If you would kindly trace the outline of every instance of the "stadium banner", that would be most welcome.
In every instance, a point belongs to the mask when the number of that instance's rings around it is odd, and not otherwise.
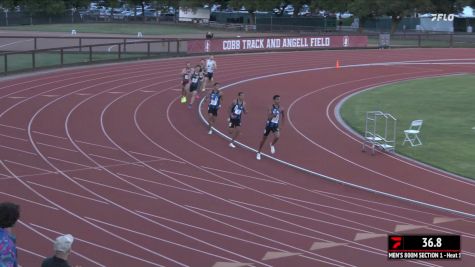
[[[253,37],[247,38],[241,38],[194,40],[187,41],[187,53],[230,52],[240,52],[261,50],[263,51],[274,50],[297,49],[316,49],[320,48],[324,49],[329,48],[356,48],[367,47],[368,43],[368,36],[346,36],[310,36],[288,37],[271,37],[257,38]]]

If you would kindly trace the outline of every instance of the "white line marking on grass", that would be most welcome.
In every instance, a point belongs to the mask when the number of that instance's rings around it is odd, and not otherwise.
[[[4,48],[3,47],[9,46],[20,43],[33,41],[35,39],[23,39],[25,40],[20,40],[8,43],[1,45],[0,44],[0,48]]]

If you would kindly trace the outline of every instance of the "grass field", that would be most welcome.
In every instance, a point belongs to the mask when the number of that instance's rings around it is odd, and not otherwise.
[[[463,75],[416,80],[394,84],[363,92],[352,97],[342,106],[341,114],[345,122],[360,133],[364,132],[365,115],[366,111],[378,110],[389,113],[397,118],[397,144],[396,149],[397,153],[457,174],[475,179],[475,130],[471,128],[475,126],[475,75]],[[404,137],[403,130],[408,129],[411,121],[418,119],[424,120],[420,135],[423,146],[412,147],[407,143],[402,147]]]
[[[169,35],[192,34],[204,34],[209,30],[196,27],[178,25],[166,24],[156,24],[112,23],[81,23],[79,24],[56,24],[34,25],[0,27],[2,31],[8,30],[13,31],[28,31],[51,32],[65,32],[67,33],[74,29],[79,33],[95,33],[118,34],[138,35],[136,33],[141,32],[145,35]]]
[[[32,67],[32,63],[33,59],[31,54],[16,54],[8,56],[8,71],[13,72],[30,70]],[[35,56],[35,64],[36,68],[59,67],[61,63],[60,53],[48,52],[50,53],[37,53]],[[63,58],[63,65],[80,64],[89,63],[89,52],[70,52],[68,53],[64,53]],[[106,61],[118,60],[118,53],[96,52],[92,53],[92,63],[100,63]],[[122,60],[142,59],[151,58],[158,58],[164,55],[155,53],[148,57],[146,53],[124,53],[120,55]],[[4,60],[4,56],[0,54],[0,73],[5,72]]]

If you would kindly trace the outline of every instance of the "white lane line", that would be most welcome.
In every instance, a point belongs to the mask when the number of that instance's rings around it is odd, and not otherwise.
[[[118,150],[117,148],[109,146],[102,145],[94,143],[92,143],[85,141],[79,140],[75,139],[77,140],[73,140],[76,142],[89,145],[103,148],[114,150]]]
[[[20,40],[8,43],[1,45],[0,44],[0,48],[7,47],[5,46],[10,46],[16,44],[26,42],[30,42],[34,40],[35,39],[23,39],[25,40]]]
[[[51,98],[57,97],[60,95],[49,94],[45,94],[47,95],[42,95],[40,96]]]
[[[283,210],[274,209],[254,204],[244,202],[236,200],[230,199],[230,201],[240,204],[257,208],[282,214],[288,215],[299,218],[317,222],[330,225],[341,228],[344,228],[357,231],[360,232],[369,232],[365,229],[360,229],[341,224],[335,223],[328,221],[313,218],[293,213],[283,211]],[[390,232],[386,229],[379,229],[375,227],[366,226],[370,228],[376,229],[382,232]],[[348,220],[354,224],[359,224],[350,220]],[[363,223],[358,223],[361,224]]]
[[[13,128],[14,129],[26,131],[26,129],[24,128],[22,128],[14,126],[2,124],[0,124],[0,126],[6,127],[9,128]]]
[[[139,167],[143,167],[143,165],[139,164],[139,163],[123,161],[124,160],[120,160],[113,158],[103,156],[94,154],[88,154],[91,156],[98,158],[106,159],[109,160],[122,163],[130,165],[138,166]]]
[[[157,198],[153,196],[147,195],[132,191],[116,187],[107,185],[101,183],[95,182],[89,180],[76,177],[73,177],[73,179],[78,180],[89,183],[112,189],[137,195],[153,199],[157,199]]]
[[[36,131],[31,131],[34,133],[42,135],[56,138],[60,139],[67,140],[67,138],[55,135],[42,132]]]
[[[85,217],[86,219],[99,223],[115,228],[129,232],[133,233],[137,235],[161,241],[162,242],[174,245],[182,248],[187,249],[205,254],[205,255],[212,256],[223,259],[233,261],[230,259],[226,258],[223,256],[213,254],[209,252],[203,251],[196,248],[191,247],[171,241],[154,236],[127,228],[116,225],[96,219],[89,217]],[[139,213],[141,212],[136,211]]]
[[[48,157],[48,158],[53,160],[62,162],[75,165],[88,168],[91,169],[99,170],[99,168],[86,165],[79,163],[74,162],[61,159],[60,159],[53,157]]]
[[[38,254],[34,252],[23,248],[18,246],[15,247],[20,251],[33,255],[42,259],[45,259],[46,257],[42,255]],[[18,267],[21,267],[21,265],[18,265]]]
[[[29,168],[37,170],[43,171],[47,173],[55,173],[54,171],[46,170],[48,169],[41,168],[26,164],[18,162],[7,160],[3,160],[6,162],[8,162],[12,164],[18,165]]]
[[[232,254],[241,258],[252,261],[265,266],[270,266],[263,263],[255,260],[246,256],[224,248],[221,246],[210,243],[190,235],[181,232],[177,230],[172,228],[170,229],[168,226],[160,224],[142,215],[139,215],[156,224],[158,224],[179,234],[184,235],[196,241],[210,246],[216,249]],[[108,139],[112,143],[117,147],[124,153],[136,160],[139,160],[124,149],[119,145],[108,135],[103,122],[104,115],[107,110],[114,102],[128,94],[120,96],[110,103],[105,107],[101,113],[101,127],[104,134]],[[145,191],[150,194],[155,195],[160,199],[175,206],[179,208],[183,208],[186,210],[195,214],[200,214],[190,209],[184,208],[182,205],[172,201],[172,200],[162,197],[136,185],[130,184],[132,186],[140,188],[140,190]],[[156,172],[161,174],[171,179],[183,184],[183,183],[178,181],[178,179],[171,177],[171,176],[159,171],[148,164],[147,166]],[[75,108],[70,111],[67,118],[65,125],[67,126],[70,114],[74,111]],[[113,175],[121,179],[121,178],[113,174],[115,173],[109,172]],[[134,121],[137,119],[134,115]],[[69,127],[66,127],[67,132]],[[151,95],[154,96],[159,93]],[[196,191],[201,191],[200,189]],[[133,213],[137,214],[136,212]]]
[[[85,96],[89,96],[93,94],[91,93],[75,93],[75,95]]]
[[[91,168],[84,168],[70,169],[60,170],[64,173],[76,172],[81,171],[95,169],[93,170],[97,170],[97,167],[93,167]],[[52,173],[59,173],[57,172],[45,172],[41,173],[37,173],[24,175],[16,176],[20,178],[26,178],[28,177],[45,175]],[[104,168],[110,168],[115,167],[126,166],[130,164],[112,164],[110,165],[103,165]],[[146,163],[157,162],[161,160],[151,160],[149,161],[137,161],[137,163]],[[14,177],[2,174],[7,177],[9,178],[3,178],[5,179],[9,179],[14,178]]]
[[[66,213],[89,225],[102,231],[122,241],[127,243],[131,246],[139,248],[143,251],[147,252],[173,262],[178,265],[185,266],[177,261],[157,252],[146,247],[126,239],[119,235],[110,232],[91,223],[83,218],[77,214],[58,204],[50,200],[46,197],[37,191],[32,188],[29,184],[25,183],[20,179],[6,166],[2,160],[0,160],[0,164],[13,176],[21,183],[31,191],[35,194],[47,201],[56,206]],[[111,203],[125,211],[129,211],[125,207],[113,202],[102,196],[93,192],[76,181],[56,167],[53,163],[44,156],[38,148],[33,139],[32,130],[32,125],[37,116],[47,107],[61,99],[62,98],[57,98],[42,107],[33,115],[28,124],[28,133],[30,142],[33,146],[40,157],[59,173],[75,184],[80,187],[101,199],[102,199]],[[96,86],[109,83],[111,81],[106,82],[93,85]],[[68,135],[69,139],[70,137],[69,133]],[[78,146],[77,149],[81,149]],[[133,214],[137,216],[137,214]]]
[[[249,178],[263,181],[267,182],[280,184],[284,185],[287,183],[280,181],[274,181],[262,178],[260,178],[243,174],[238,173],[224,170],[213,168],[205,166],[201,166],[202,168],[214,171],[218,171],[219,172],[231,174],[235,175]]]
[[[146,90],[139,90],[140,92],[149,93],[155,93],[158,91]]]
[[[323,191],[315,190],[311,190],[316,194],[324,196],[350,205],[355,206],[387,215],[393,217],[402,218],[414,222],[421,224],[428,224],[428,222],[422,221],[412,218],[405,216],[397,215],[397,213],[393,213],[375,208],[369,207],[368,204],[364,205],[355,203],[355,200],[361,201],[361,202],[384,206],[413,212],[431,216],[431,218],[437,217],[441,217],[442,215],[429,212],[421,211],[417,209],[412,209],[394,205],[364,199]],[[454,229],[452,228],[443,227],[439,225],[433,225],[433,228],[437,228],[438,231],[454,231]],[[468,237],[469,238],[475,238],[475,234],[464,232],[459,230],[458,233]],[[341,198],[346,198],[352,200],[350,201],[344,200]],[[459,220],[466,221],[460,218],[459,218]],[[320,205],[315,203],[314,203],[314,205]]]
[[[36,156],[37,154],[35,153],[23,150],[10,147],[2,145],[0,145],[0,147],[7,148],[5,149],[13,150],[18,152],[22,152],[23,153],[32,155]]]
[[[0,194],[1,194],[14,198],[22,200],[26,202],[27,202],[44,207],[55,210],[58,210],[58,208],[43,204],[39,203],[35,201],[30,200],[14,195],[9,194],[4,192],[0,192]]]
[[[138,152],[130,151],[129,152],[133,154],[141,155],[149,157],[158,159],[168,161],[177,162],[175,163],[186,164],[182,161],[180,161],[167,158],[151,155]]]
[[[165,173],[177,175],[190,178],[199,180],[211,183],[213,183],[226,186],[232,187],[240,189],[245,189],[242,187],[225,183],[214,181],[190,175],[179,173],[162,169],[160,169],[160,171]]]
[[[316,240],[324,242],[334,242],[333,238],[349,243],[346,246],[353,249],[362,251],[365,253],[370,253],[383,256],[387,255],[386,251],[379,249],[375,249],[369,246],[356,243],[352,240],[348,240],[343,238],[335,237],[330,234],[316,230],[311,230],[311,231],[321,235],[329,237],[333,239],[324,239],[324,238],[306,234],[278,227],[271,226],[267,223],[261,223],[221,213],[209,210],[188,205],[185,205],[192,209],[201,211],[210,214],[218,215],[218,216],[231,219],[242,222],[246,222],[252,225],[257,225],[266,228],[272,229],[281,232],[289,233],[298,236],[309,238],[313,240]],[[356,247],[360,245],[366,248],[364,248]],[[376,251],[368,250],[367,248],[373,249]]]
[[[412,203],[431,208],[437,209],[471,218],[475,218],[475,214],[473,214],[436,205],[400,196],[352,183],[333,177],[322,174],[282,160],[266,154],[262,153],[260,154],[284,165],[285,165],[315,176],[338,183],[369,192]],[[322,67],[318,68],[314,68],[290,71],[259,76],[243,80],[223,86],[221,90],[251,81],[297,73],[307,72],[321,70],[332,69],[335,67]],[[347,68],[353,68],[365,66],[381,66],[404,65],[404,63],[412,61],[402,61],[400,62],[374,63],[347,65],[342,67]],[[207,120],[204,116],[201,108],[204,102],[203,98],[199,104],[198,110],[201,121],[207,125]],[[257,150],[238,141],[235,143],[242,147],[255,153]],[[216,133],[226,140],[232,139],[222,132],[215,130]],[[288,119],[290,119],[288,115]]]
[[[38,145],[40,145],[54,148],[67,151],[72,152],[78,152],[78,151],[71,149],[66,148],[53,145],[40,142],[37,142]]]
[[[150,264],[154,266],[163,266],[143,259],[142,257],[137,257],[132,255],[125,252],[123,252],[107,247],[80,238],[76,236],[75,235],[75,240],[79,241],[92,246],[95,247],[103,249],[126,257]],[[55,234],[56,235],[63,235],[64,233],[53,230],[36,224],[30,223],[32,226]]]
[[[27,181],[27,183],[28,183],[41,187],[49,189],[55,191],[63,193],[69,195],[75,196],[81,198],[86,199],[104,204],[108,205],[109,203],[103,201],[88,197],[84,196],[74,193],[68,191],[62,190],[48,186],[36,183],[31,181]]]
[[[22,96],[10,96],[6,98],[13,99],[23,99],[28,97]]]
[[[29,141],[28,139],[25,139],[17,137],[7,135],[1,134],[0,135],[1,136],[8,138],[22,141],[26,142],[30,142]]]
[[[106,93],[113,94],[123,94],[126,92],[119,92],[109,91]]]
[[[373,215],[346,209],[340,208],[335,207],[337,206],[332,206],[321,204],[315,202],[309,201],[304,200],[291,197],[284,196],[276,194],[272,194],[273,196],[297,202],[304,203],[328,209],[336,210],[341,211],[347,213],[357,214],[366,217],[379,219],[391,222],[393,223],[404,224],[405,222],[400,221],[382,217],[377,216]],[[401,216],[397,215],[395,216],[399,217]]]
[[[116,174],[121,176],[146,182],[151,183],[168,187],[176,189],[190,192],[199,194],[203,194],[201,192],[193,190],[183,188],[166,184],[158,182],[151,180],[149,180],[132,176],[120,173],[116,173]]]
[[[224,237],[248,243],[276,251],[283,251],[282,249],[273,247],[263,244],[233,236],[224,233],[218,232],[204,228],[193,225],[188,224],[183,222],[174,220],[156,215],[145,212],[139,211],[137,209],[137,212],[145,215],[163,220],[177,224],[186,226],[194,229],[198,229],[205,232],[214,234],[220,236],[224,236]],[[337,264],[327,262],[322,260],[309,257],[308,258],[308,259],[321,262],[324,262],[329,264],[339,266],[343,266],[341,265],[335,265]],[[310,238],[315,239],[314,237],[304,236]]]
[[[42,227],[41,226],[30,223],[30,225],[20,220],[19,219],[20,224],[24,226],[34,232],[40,236],[41,236],[52,243],[54,243],[53,239],[50,238],[44,234],[33,228],[33,227],[37,226],[35,227],[42,229],[46,229]],[[104,265],[87,257],[80,253],[73,250],[71,253],[76,255],[92,263],[101,267],[105,267]],[[60,233],[58,234],[64,235],[64,233]]]

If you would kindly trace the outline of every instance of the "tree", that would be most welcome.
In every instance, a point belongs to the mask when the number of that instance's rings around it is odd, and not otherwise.
[[[243,7],[249,12],[250,16],[250,24],[255,26],[256,16],[255,12],[259,10],[271,10],[276,7],[280,7],[281,1],[279,0],[268,0],[264,1],[248,0],[230,0],[228,4],[230,6],[234,8],[239,9]]]
[[[63,0],[64,4],[67,9],[76,8],[83,8],[87,7],[90,3],[92,1],[86,0]]]

